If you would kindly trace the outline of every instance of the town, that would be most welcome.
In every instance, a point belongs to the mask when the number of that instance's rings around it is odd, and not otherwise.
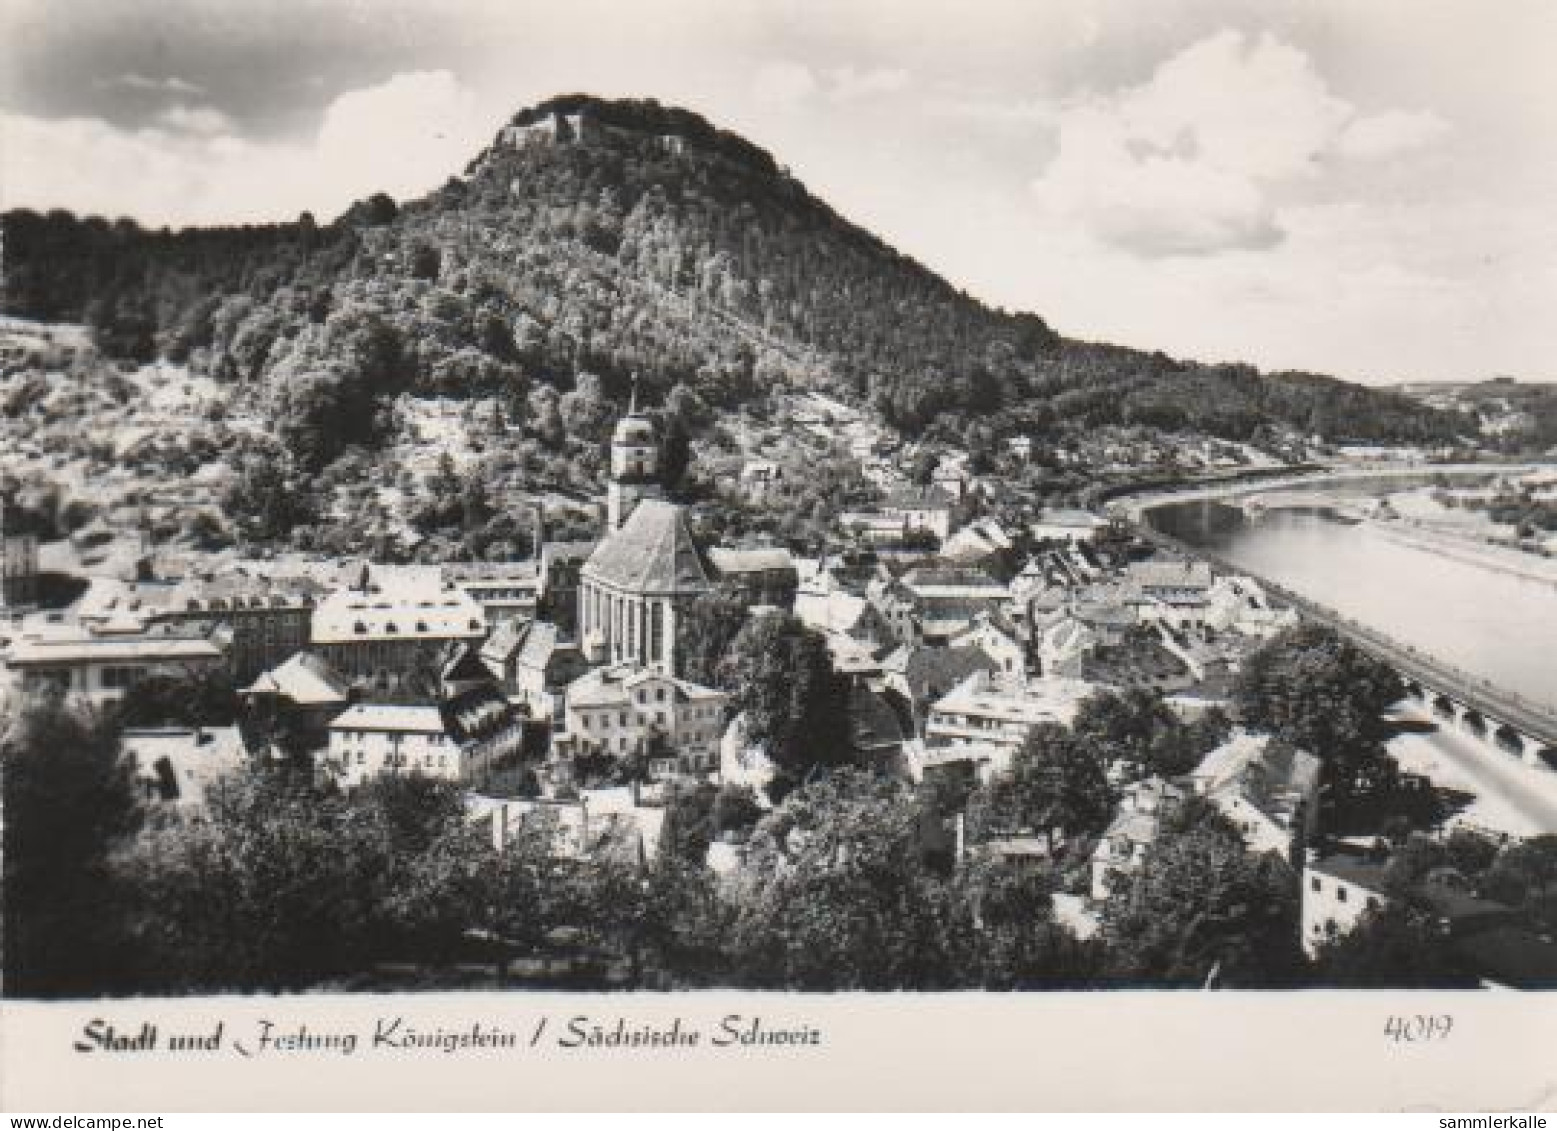
[[[92,888],[123,914],[117,933],[83,973],[36,914],[37,947],[66,957],[12,977],[33,992],[235,989],[735,985],[838,989],[1551,985],[1557,833],[1397,759],[1398,737],[1436,725],[1397,671],[1296,610],[1273,586],[1151,539],[1116,506],[1025,504],[1031,441],[1014,438],[995,461],[943,444],[905,443],[866,412],[816,392],[791,395],[777,420],[747,420],[680,458],[709,461],[717,491],[689,500],[661,412],[640,406],[635,385],[606,440],[605,494],[526,498],[531,528],[495,559],[434,562],[298,551],[249,556],[194,536],[159,547],[153,501],[100,510],[62,537],[12,489],[3,522],[8,830],[29,820],[27,784],[74,742],[77,773],[129,765],[123,799],[80,798],[71,816],[121,833]],[[1206,444],[1179,476],[1290,473],[1297,460]],[[855,485],[805,515],[809,554],[754,517],[793,510],[824,470]],[[1483,732],[1472,756],[1556,798],[1551,752],[1521,760]],[[175,529],[215,527],[187,502],[204,473],[171,483]],[[457,439],[438,431],[418,466],[425,481],[447,475]],[[1093,453],[1114,469],[1162,470],[1116,444]],[[35,479],[42,450],[18,448],[8,472]],[[387,514],[382,530],[419,537]]]

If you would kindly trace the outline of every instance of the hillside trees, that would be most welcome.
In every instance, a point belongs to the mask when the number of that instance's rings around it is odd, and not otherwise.
[[[443,359],[466,348],[563,387],[579,369],[598,373],[617,391],[634,371],[658,394],[686,381],[708,404],[733,408],[800,374],[837,394],[870,401],[903,428],[1023,430],[1022,415],[1035,404],[1074,426],[1143,423],[1245,439],[1267,421],[1304,431],[1317,419],[1336,437],[1450,442],[1466,423],[1398,396],[1301,373],[1263,376],[1248,367],[1194,365],[1128,349],[1062,340],[1037,314],[991,310],[843,219],[781,171],[771,155],[683,110],[590,99],[584,111],[594,121],[619,123],[620,131],[587,131],[574,145],[492,149],[460,181],[401,208],[381,193],[354,206],[337,221],[161,233],[58,213],[6,213],[9,309],[24,315],[82,320],[91,305],[100,323],[124,329],[107,337],[111,350],[144,356],[148,337],[175,356],[209,349],[211,370],[269,382],[287,340],[345,299],[370,302],[382,318],[416,342],[416,376],[436,374],[441,388],[457,377]],[[684,154],[668,155],[659,141],[669,131],[687,142]],[[565,98],[518,115],[550,114]],[[318,362],[348,361],[334,345]]]

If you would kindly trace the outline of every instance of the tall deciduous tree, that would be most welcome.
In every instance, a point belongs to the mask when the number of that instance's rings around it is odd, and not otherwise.
[[[730,649],[723,685],[733,688],[732,707],[744,715],[747,738],[760,746],[790,781],[800,781],[814,766],[840,764],[849,758],[848,684],[834,669],[825,638],[789,613],[772,613],[750,621],[739,633]]]
[[[969,821],[975,839],[1014,834],[1080,836],[1098,833],[1107,824],[1114,801],[1102,760],[1090,744],[1057,723],[1041,723],[1032,729],[1012,759],[1009,769],[975,792],[969,802]]]
[[[130,765],[123,755],[116,726],[108,719],[78,714],[54,699],[30,704],[11,722],[0,743],[4,817],[4,973],[6,994],[21,996],[93,995],[118,986],[126,972],[118,905],[109,882],[109,858],[117,843],[136,829],[141,816]]]
[[[1234,689],[1235,703],[1245,723],[1272,731],[1327,763],[1348,761],[1373,754],[1383,733],[1381,714],[1404,694],[1402,682],[1392,668],[1366,654],[1324,626],[1305,624],[1284,630],[1245,660]]]
[[[1444,936],[1433,927],[1430,917],[1400,898],[1366,912],[1352,930],[1321,947],[1315,959],[1314,980],[1324,987],[1351,989],[1447,989],[1476,987],[1478,980],[1470,976]]]
[[[950,882],[926,868],[922,850],[923,810],[904,786],[851,771],[840,771],[791,793],[756,829],[748,846],[730,939],[736,981],[746,985],[816,990],[917,988],[949,988],[958,984],[973,927]]]
[[[1216,812],[1197,809],[1195,820],[1167,824],[1149,850],[1138,874],[1111,893],[1103,911],[1111,976],[1132,983],[1185,986],[1215,984],[1250,988],[1289,985],[1301,979],[1296,884],[1289,867],[1273,855],[1249,854],[1237,830]]]
[[[729,586],[717,585],[694,599],[676,622],[676,653],[682,676],[696,683],[712,686],[732,674],[727,663],[731,648],[747,621],[748,607],[741,594]]]

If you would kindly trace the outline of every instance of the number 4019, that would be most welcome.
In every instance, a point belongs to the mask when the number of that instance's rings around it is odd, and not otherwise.
[[[1452,1015],[1441,1015],[1391,1016],[1387,1018],[1384,1033],[1386,1038],[1399,1042],[1423,1042],[1446,1039],[1450,1034],[1453,1024]]]

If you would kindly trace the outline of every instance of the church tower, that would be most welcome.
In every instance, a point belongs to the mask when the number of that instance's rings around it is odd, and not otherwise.
[[[608,490],[608,534],[619,530],[641,500],[662,498],[659,443],[652,421],[637,411],[635,385],[627,415],[618,422],[612,437],[610,479]]]

